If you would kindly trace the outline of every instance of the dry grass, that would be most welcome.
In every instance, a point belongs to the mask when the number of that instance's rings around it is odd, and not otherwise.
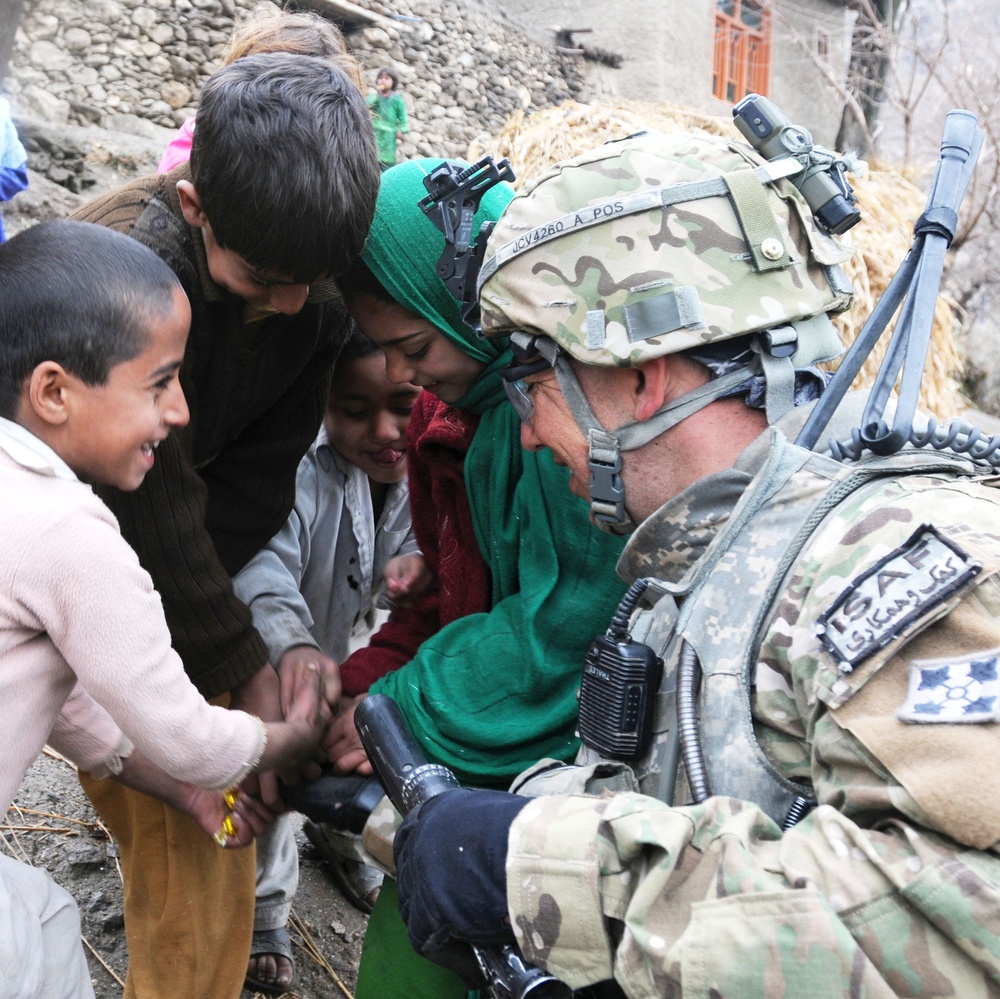
[[[508,158],[517,176],[515,187],[542,173],[553,164],[579,154],[603,142],[647,128],[664,132],[693,131],[742,139],[730,120],[673,105],[623,101],[587,105],[571,102],[526,116],[520,111],[509,119],[497,137],[476,141],[468,151],[470,161],[487,153]],[[834,319],[846,346],[852,342],[911,246],[912,225],[926,204],[926,196],[904,175],[891,168],[874,165],[861,174],[850,177],[864,219],[842,239],[858,250],[844,268],[856,290],[853,307]],[[958,389],[963,360],[957,338],[957,316],[954,301],[943,295],[939,297],[921,392],[921,406],[943,419],[965,410],[969,405]],[[869,385],[881,362],[889,332],[885,332],[857,378],[857,388]]]

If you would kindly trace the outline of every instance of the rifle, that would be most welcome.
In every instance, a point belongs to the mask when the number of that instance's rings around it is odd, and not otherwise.
[[[404,815],[419,804],[443,792],[460,786],[453,773],[445,766],[429,762],[406,728],[397,704],[388,695],[367,696],[355,709],[355,724],[365,750],[389,798],[400,814]],[[571,999],[573,993],[565,984],[535,967],[526,963],[517,948],[511,945],[488,947],[470,944],[477,963],[487,983],[486,993],[496,999]]]

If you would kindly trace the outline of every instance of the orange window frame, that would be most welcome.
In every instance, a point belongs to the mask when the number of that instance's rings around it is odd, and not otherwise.
[[[771,45],[771,13],[758,0],[717,0],[715,16],[713,65],[713,96],[733,105],[750,93],[768,94],[770,81]],[[744,20],[744,14],[751,14],[759,21],[759,26],[753,27]]]

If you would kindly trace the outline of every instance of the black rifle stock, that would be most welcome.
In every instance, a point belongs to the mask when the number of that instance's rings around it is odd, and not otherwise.
[[[355,724],[369,759],[394,806],[403,816],[419,804],[447,790],[461,786],[448,767],[428,762],[407,729],[395,701],[384,695],[370,695],[359,703],[355,711]],[[517,949],[509,945],[490,947],[470,945],[487,983],[488,994],[497,999],[570,999],[572,992],[565,984],[525,962]]]

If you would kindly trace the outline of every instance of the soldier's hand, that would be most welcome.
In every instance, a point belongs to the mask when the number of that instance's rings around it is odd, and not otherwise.
[[[468,944],[495,945],[515,942],[514,934],[508,916],[505,867],[510,824],[529,799],[501,792],[454,789],[434,797],[409,813],[395,836],[394,849],[400,911],[416,952],[459,973],[468,984],[481,984],[482,979]]]

